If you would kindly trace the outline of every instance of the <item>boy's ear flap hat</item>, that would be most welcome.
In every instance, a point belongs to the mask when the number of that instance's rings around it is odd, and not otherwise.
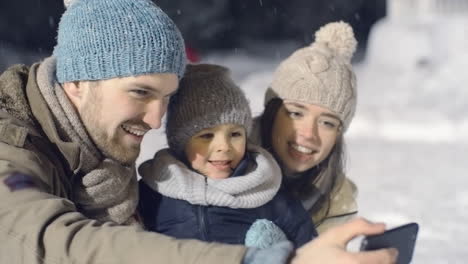
[[[226,68],[218,65],[210,64],[189,64],[186,69],[186,73],[180,83],[178,92],[171,99],[168,108],[166,130],[168,145],[175,154],[183,156],[186,144],[191,137],[203,129],[209,128],[224,124],[235,124],[243,126],[246,130],[247,134],[250,132],[252,124],[252,118],[248,100],[243,92],[234,82],[230,76],[230,71]]]
[[[326,25],[319,29],[315,34],[315,41],[309,46],[300,49],[296,51],[281,63],[274,73],[273,80],[265,95],[265,105],[274,98],[280,98],[283,100],[291,100],[311,104],[318,105],[328,109],[337,115],[341,121],[345,131],[348,127],[355,113],[357,96],[356,87],[356,79],[351,64],[351,59],[356,49],[357,43],[351,26],[344,22],[334,22]]]

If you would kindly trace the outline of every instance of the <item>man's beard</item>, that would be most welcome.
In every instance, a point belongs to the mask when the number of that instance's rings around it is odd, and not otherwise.
[[[124,165],[130,166],[134,164],[140,151],[140,146],[125,147],[120,141],[119,143],[118,131],[115,131],[115,133],[112,137],[108,135],[106,130],[100,121],[100,118],[102,110],[102,96],[99,87],[93,87],[87,99],[83,104],[81,114],[82,121],[89,135],[98,148],[103,154],[106,157],[115,160]],[[115,129],[119,130],[120,126]]]

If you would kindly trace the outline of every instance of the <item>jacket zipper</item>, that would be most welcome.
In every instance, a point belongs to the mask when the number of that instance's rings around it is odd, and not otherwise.
[[[206,206],[200,205],[198,208],[198,214],[200,226],[200,230],[203,242],[204,241],[209,241],[206,227],[206,219],[205,221],[206,215]],[[207,184],[207,179],[205,176],[205,188]],[[206,193],[205,194],[206,196]]]
[[[200,227],[200,231],[202,238],[203,241],[209,241],[208,239],[208,235],[206,229],[206,220],[205,222],[206,207],[201,205],[200,205],[198,209],[199,213],[198,212]]]

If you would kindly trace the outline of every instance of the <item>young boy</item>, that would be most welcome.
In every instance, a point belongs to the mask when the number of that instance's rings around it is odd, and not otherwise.
[[[171,98],[168,109],[166,131],[169,148],[159,151],[152,160],[147,161],[140,166],[139,171],[141,176],[139,212],[147,229],[178,238],[197,239],[205,241],[235,244],[245,244],[252,246],[265,247],[282,238],[292,241],[297,248],[311,240],[316,234],[312,221],[298,200],[294,200],[281,191],[281,170],[271,155],[260,147],[248,144],[247,137],[252,125],[252,119],[248,101],[240,88],[235,85],[226,68],[217,65],[201,64],[187,66],[186,73],[180,84],[179,92]],[[263,220],[252,225],[258,218]]]

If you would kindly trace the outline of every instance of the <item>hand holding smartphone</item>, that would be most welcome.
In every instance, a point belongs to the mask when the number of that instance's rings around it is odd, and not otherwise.
[[[417,223],[411,223],[391,229],[390,229],[379,235],[366,236],[363,240],[361,244],[361,251],[368,250],[373,250],[385,248],[395,248],[399,251],[397,262],[397,264],[406,264],[410,263],[412,258],[416,240],[419,227]]]

